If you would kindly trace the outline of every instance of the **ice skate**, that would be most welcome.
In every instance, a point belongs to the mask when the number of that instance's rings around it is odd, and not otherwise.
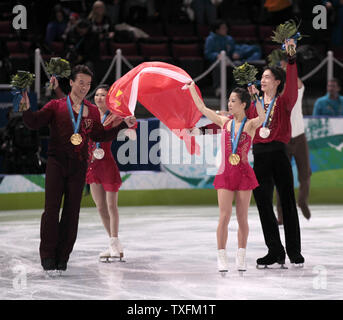
[[[277,268],[282,269],[288,269],[285,265],[285,255],[284,253],[277,255],[270,253],[269,252],[266,256],[261,258],[257,259],[257,264],[256,268],[259,269],[273,269]]]
[[[293,267],[298,268],[303,268],[304,264],[304,260],[305,261],[303,257],[300,253],[297,254],[289,256],[290,261]]]
[[[67,267],[67,261],[63,260],[64,261],[58,261],[56,269],[56,275],[58,276],[62,276],[62,274],[66,271]]]
[[[104,251],[99,254],[99,261],[102,262],[110,262],[109,260],[111,256],[110,251],[110,249],[108,249]]]
[[[126,262],[122,259],[124,255],[123,253],[123,249],[118,237],[111,237],[110,240],[110,248],[109,246],[110,254],[110,258],[113,262],[113,259],[118,258],[120,262]]]
[[[217,259],[218,271],[224,276],[227,271],[228,273],[228,258],[225,249],[219,249],[218,252]]]
[[[56,262],[54,258],[47,258],[41,260],[41,264],[42,266],[46,277],[51,278],[55,277],[57,275],[56,272]]]
[[[59,275],[59,274],[57,270],[44,270],[44,274],[46,279],[52,279],[60,276]]]
[[[239,248],[237,252],[236,259],[236,266],[238,271],[245,271],[247,270],[246,259],[246,249],[244,248]]]

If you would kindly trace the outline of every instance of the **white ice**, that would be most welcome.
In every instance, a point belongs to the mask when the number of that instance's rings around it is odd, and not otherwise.
[[[120,232],[119,236],[124,247],[125,263],[116,262],[109,264],[98,262],[98,255],[107,245],[108,239],[95,208],[85,208],[81,209],[78,237],[69,261],[68,269],[61,277],[49,278],[42,271],[38,253],[41,210],[13,211],[0,211],[0,299],[173,299],[207,300],[224,299],[343,299],[343,248],[342,244],[343,224],[343,206],[311,206],[312,218],[308,222],[299,212],[302,238],[302,252],[306,260],[303,269],[294,269],[287,259],[288,270],[257,270],[255,264],[256,258],[263,256],[267,252],[256,207],[251,206],[249,212],[250,231],[247,250],[248,270],[242,274],[235,270],[235,256],[237,248],[237,221],[234,213],[230,223],[227,249],[231,267],[225,278],[216,271],[216,230],[218,215],[218,207],[176,207],[120,207]],[[282,239],[285,232],[281,226]]]

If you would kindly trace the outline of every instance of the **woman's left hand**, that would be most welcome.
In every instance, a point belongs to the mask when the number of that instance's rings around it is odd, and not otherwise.
[[[137,120],[136,122],[136,117],[132,116],[129,116],[124,119],[124,120],[127,125],[130,129],[132,127],[136,124]]]
[[[190,81],[189,83],[185,84],[184,88],[185,86],[185,89],[190,89],[195,87],[195,85],[194,81]]]
[[[107,125],[112,124],[112,127],[116,127],[117,126],[121,123],[123,119],[111,113],[106,117],[106,119],[103,124],[104,127],[109,126]]]

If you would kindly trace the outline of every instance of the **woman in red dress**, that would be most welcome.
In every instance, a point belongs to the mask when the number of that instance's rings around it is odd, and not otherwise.
[[[263,122],[265,118],[265,114],[259,101],[256,103],[257,117],[248,120],[244,111],[250,106],[250,94],[246,89],[238,88],[234,89],[231,94],[229,99],[228,106],[229,111],[233,116],[232,120],[227,117],[219,115],[214,111],[206,107],[201,99],[195,90],[194,81],[188,87],[196,105],[201,112],[209,119],[222,128],[222,162],[214,181],[214,186],[217,190],[220,215],[217,229],[218,263],[218,272],[224,272],[228,271],[228,260],[226,252],[226,247],[228,235],[228,226],[232,212],[232,204],[235,197],[236,204],[236,212],[238,224],[238,250],[236,258],[236,266],[239,271],[245,271],[246,267],[245,254],[249,230],[248,221],[248,210],[250,202],[252,190],[258,186],[258,184],[253,170],[249,164],[247,155],[256,130]],[[255,93],[258,91],[254,88],[250,93]]]
[[[91,193],[105,228],[109,236],[109,245],[108,249],[100,253],[99,260],[107,260],[114,257],[119,257],[121,260],[124,255],[123,249],[118,237],[119,222],[118,203],[118,191],[122,183],[119,170],[113,156],[111,149],[111,142],[103,142],[99,145],[96,141],[89,140],[89,164],[86,176],[86,181],[90,186]],[[109,85],[101,85],[97,87],[94,98],[95,104],[98,108],[102,123],[109,112],[106,105],[106,96],[109,89]],[[117,122],[122,122],[119,118]]]

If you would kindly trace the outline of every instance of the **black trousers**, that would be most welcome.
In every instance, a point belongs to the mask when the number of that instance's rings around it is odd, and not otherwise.
[[[69,256],[72,251],[77,235],[80,206],[87,168],[87,162],[68,158],[64,156],[55,157],[51,156],[48,159],[46,171],[45,196],[45,209],[41,219],[41,226],[40,233],[41,237],[40,250],[41,259],[52,258],[61,261],[68,261]],[[64,197],[62,212],[60,218],[60,211],[63,195]]]
[[[285,147],[281,149],[273,150],[254,152],[254,171],[260,186],[253,190],[255,200],[257,205],[266,245],[271,253],[279,253],[284,252],[284,248],[281,242],[278,224],[273,209],[273,198],[274,182],[279,194],[283,215],[286,247],[286,251],[289,256],[300,253],[301,249],[300,231],[298,215],[294,191],[293,176],[291,165]]]

